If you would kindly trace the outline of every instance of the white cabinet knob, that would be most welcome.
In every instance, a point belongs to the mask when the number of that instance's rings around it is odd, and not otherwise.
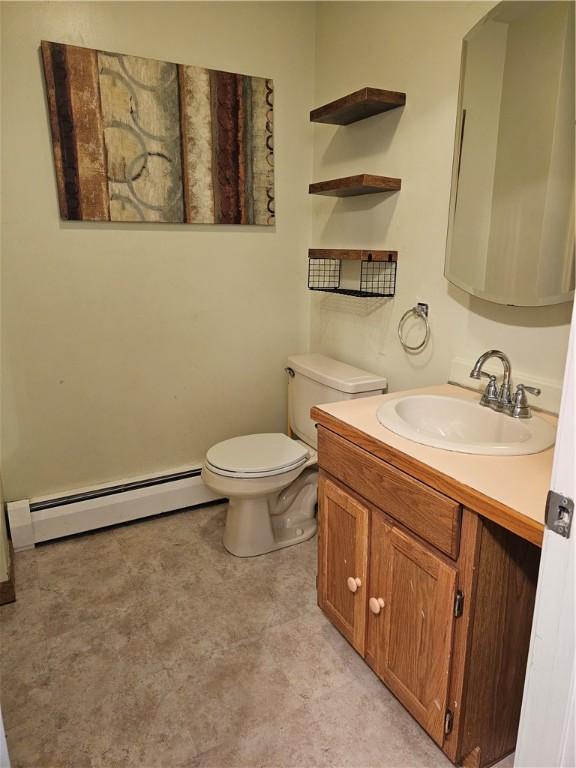
[[[361,579],[357,577],[348,577],[347,582],[348,589],[354,594],[361,585]]]
[[[385,604],[383,599],[379,598],[371,597],[369,600],[369,609],[373,614],[378,615]]]

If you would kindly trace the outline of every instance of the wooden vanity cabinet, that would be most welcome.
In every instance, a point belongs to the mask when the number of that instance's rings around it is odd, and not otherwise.
[[[319,425],[319,520],[318,603],[327,616],[453,762],[474,768],[489,766],[514,750],[517,733],[540,554],[537,547],[485,519],[339,435]]]

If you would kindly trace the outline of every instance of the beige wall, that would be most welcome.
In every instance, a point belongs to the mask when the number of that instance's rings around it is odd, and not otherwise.
[[[3,470],[7,498],[23,498],[198,462],[211,442],[245,432],[285,428],[284,363],[287,353],[313,348],[387,375],[392,390],[447,380],[452,357],[474,358],[488,347],[499,347],[510,353],[515,369],[560,381],[564,362],[569,307],[518,309],[488,304],[449,286],[443,274],[461,38],[493,3],[282,3],[8,3],[3,3],[3,198],[4,230]],[[42,38],[275,78],[277,229],[69,223],[60,223],[38,46]],[[307,294],[305,253],[308,246],[393,248],[400,252],[396,299],[380,302]],[[308,109],[365,85],[406,90],[407,108],[343,128],[308,125]],[[307,199],[307,182],[361,171],[403,177],[403,191],[387,198]],[[400,315],[418,300],[430,302],[433,340],[424,354],[410,357],[400,347],[395,332]],[[311,236],[310,211],[316,219]]]
[[[490,2],[409,2],[404,3],[338,2],[320,4],[317,18],[316,101],[319,105],[365,85],[407,92],[407,107],[345,127],[319,125],[314,128],[314,180],[362,172],[402,177],[402,191],[383,199],[379,196],[344,199],[317,198],[314,204],[314,247],[359,247],[395,249],[399,250],[397,295],[392,301],[312,296],[311,347],[388,376],[391,390],[446,381],[454,356],[473,360],[482,352],[495,346],[510,354],[515,371],[561,382],[568,338],[570,305],[525,309],[495,305],[471,297],[446,283],[443,273],[462,36],[494,5]],[[398,344],[397,327],[400,316],[420,299],[429,303],[433,333],[431,345],[421,355],[409,356]]]
[[[313,137],[307,116],[313,100],[314,5],[307,3],[186,3],[182,2],[22,3],[2,3],[3,146],[4,264],[4,482],[7,499],[27,497],[198,462],[212,442],[243,432],[285,429],[285,361],[287,354],[306,350],[309,323],[306,284],[306,250],[310,240],[308,192]],[[59,221],[50,138],[38,49],[41,38],[274,78],[277,228],[66,223]]]

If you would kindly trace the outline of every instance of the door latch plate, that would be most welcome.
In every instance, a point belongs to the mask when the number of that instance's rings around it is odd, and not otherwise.
[[[548,494],[546,508],[546,526],[553,531],[566,538],[569,539],[574,511],[574,501],[570,498],[554,491],[550,490]]]
[[[464,594],[462,590],[458,590],[456,593],[454,603],[454,617],[458,618],[463,615],[464,599]]]

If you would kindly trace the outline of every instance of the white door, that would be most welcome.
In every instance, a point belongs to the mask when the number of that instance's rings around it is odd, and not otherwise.
[[[545,531],[527,671],[515,762],[517,768],[572,768],[576,765],[575,732],[576,711],[575,704],[575,632],[576,522],[573,521],[569,538],[565,538],[547,527]],[[551,484],[553,490],[571,499],[576,500],[576,459],[575,444],[576,422],[576,314],[574,311],[567,360]]]

